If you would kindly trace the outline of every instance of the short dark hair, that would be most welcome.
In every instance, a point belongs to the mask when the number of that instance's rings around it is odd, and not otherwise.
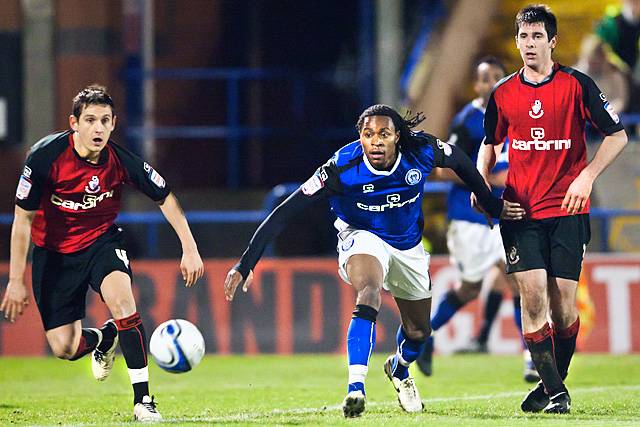
[[[92,84],[83,89],[73,98],[72,105],[72,113],[78,120],[84,108],[85,108],[89,105],[107,105],[111,107],[112,115],[115,115],[114,103],[106,88],[103,86],[96,84]]]
[[[500,68],[505,75],[507,74],[507,70],[504,64],[498,57],[491,55],[486,55],[479,58],[475,63],[474,68],[474,73],[480,65],[484,63]]]
[[[525,23],[529,24],[538,23],[543,23],[549,39],[550,41],[557,33],[557,19],[548,6],[543,4],[532,4],[523,8],[517,13],[515,23],[515,31],[517,36],[521,24]]]
[[[400,148],[408,148],[412,146],[414,133],[411,129],[415,128],[419,124],[426,118],[422,112],[412,115],[410,111],[403,117],[393,108],[384,104],[376,104],[369,107],[362,112],[358,119],[356,126],[357,131],[360,133],[363,127],[365,118],[372,116],[386,116],[390,118],[394,124],[395,129],[400,132],[400,136],[398,144]]]

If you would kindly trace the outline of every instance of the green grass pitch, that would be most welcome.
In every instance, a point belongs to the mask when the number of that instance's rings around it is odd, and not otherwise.
[[[378,354],[373,357],[367,382],[368,407],[360,419],[344,419],[340,407],[346,388],[346,357],[337,355],[257,356],[209,356],[192,372],[181,375],[168,374],[151,364],[151,385],[165,422],[174,425],[279,425],[454,426],[603,426],[640,425],[640,356],[577,355],[573,362],[568,384],[573,400],[572,414],[566,415],[522,414],[518,405],[529,386],[521,378],[521,358],[514,356],[466,355],[435,358],[434,377],[426,378],[415,372],[426,410],[419,414],[406,414],[398,407],[393,389],[381,369],[386,355]],[[77,362],[67,362],[49,358],[0,358],[0,425],[132,425],[132,395],[125,366],[120,355],[111,377],[101,384],[91,377],[89,357]]]

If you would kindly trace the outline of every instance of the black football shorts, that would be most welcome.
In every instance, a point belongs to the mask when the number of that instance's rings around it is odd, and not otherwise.
[[[590,240],[590,223],[588,214],[575,215],[549,218],[538,220],[500,221],[500,228],[506,256],[506,265],[507,273],[511,273],[539,269],[545,269],[550,277],[562,278],[578,281],[580,274],[586,246]]]
[[[46,331],[75,321],[85,317],[86,294],[89,286],[96,292],[100,294],[100,287],[104,278],[113,271],[122,271],[131,277],[132,273],[124,243],[121,229],[113,225],[89,247],[77,252],[69,254],[63,254],[35,246],[33,251],[32,272],[32,283],[34,296]]]

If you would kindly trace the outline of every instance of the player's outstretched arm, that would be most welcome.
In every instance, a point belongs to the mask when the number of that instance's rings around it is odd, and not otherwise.
[[[562,203],[561,208],[572,214],[577,214],[583,209],[591,193],[593,184],[595,180],[614,160],[624,148],[628,142],[628,138],[625,131],[621,130],[605,137],[601,145],[597,151],[593,159],[581,172],[570,185]]]
[[[456,173],[465,183],[475,195],[479,204],[489,215],[488,217],[499,217],[505,219],[523,219],[525,212],[518,203],[511,203],[497,198],[492,195],[486,180],[480,174],[468,156],[456,147],[447,145],[443,151],[444,155],[440,159],[442,166],[452,168]],[[492,225],[491,220],[488,224]]]
[[[231,301],[238,286],[244,282],[243,289],[246,292],[252,280],[253,275],[252,271],[259,260],[268,242],[279,233],[289,219],[302,210],[311,204],[328,196],[327,191],[320,191],[311,195],[304,194],[301,189],[298,189],[275,209],[260,225],[254,234],[247,248],[239,261],[227,274],[224,285],[225,296],[228,301]]]
[[[183,253],[180,265],[181,271],[187,287],[193,286],[204,273],[204,269],[203,262],[198,251],[197,245],[194,239],[183,211],[176,197],[171,192],[159,205],[161,211],[176,233],[181,243]]]
[[[14,214],[14,219],[12,227],[10,249],[10,261],[9,282],[0,306],[0,310],[10,322],[14,322],[19,314],[21,315],[29,300],[29,294],[26,286],[24,282],[24,277],[30,240],[31,225],[35,215],[35,211],[28,211],[16,206]]]

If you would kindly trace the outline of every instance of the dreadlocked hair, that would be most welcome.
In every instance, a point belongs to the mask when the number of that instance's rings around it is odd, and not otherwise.
[[[412,129],[418,126],[426,118],[421,111],[413,115],[411,111],[408,111],[403,118],[396,110],[389,106],[384,104],[376,104],[365,109],[359,117],[356,128],[359,134],[362,130],[365,118],[372,116],[388,116],[392,121],[395,128],[400,134],[398,145],[401,151],[412,149],[420,140],[414,136],[417,134]]]

